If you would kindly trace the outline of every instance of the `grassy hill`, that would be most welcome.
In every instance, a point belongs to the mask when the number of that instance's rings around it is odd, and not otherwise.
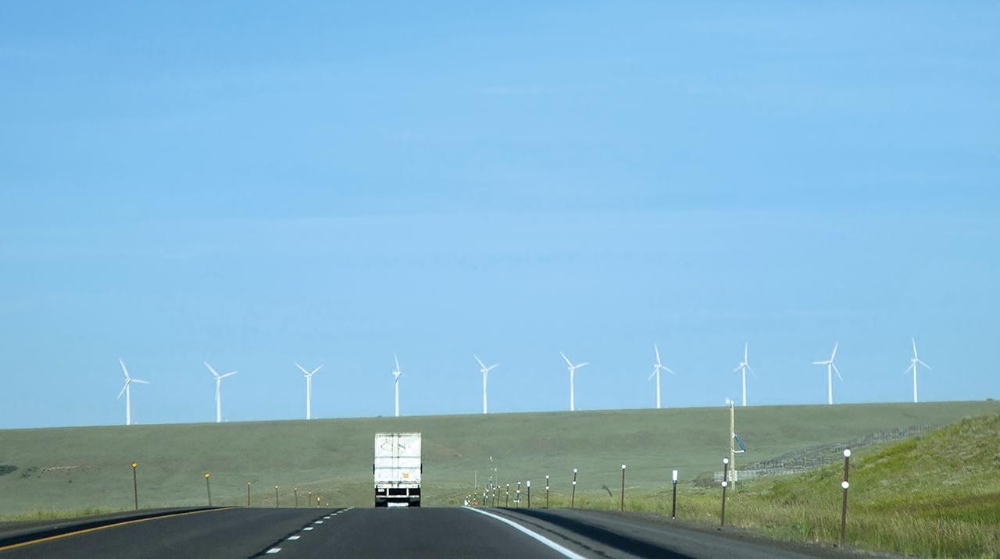
[[[995,558],[1000,543],[1000,413],[974,417],[903,441],[853,453],[851,467],[847,540],[852,547],[923,557],[956,557]],[[745,484],[728,502],[726,523],[747,528],[781,539],[831,544],[839,539],[843,458],[809,473],[756,480]],[[684,518],[718,522],[720,510],[719,488],[685,494]],[[633,506],[660,513],[667,511],[664,499],[640,498]]]
[[[654,494],[669,486],[670,469],[678,468],[685,482],[717,469],[727,451],[728,409],[706,408],[355,419],[330,420],[41,429],[0,431],[0,516],[21,515],[35,511],[93,509],[126,509],[132,507],[132,460],[138,461],[139,496],[142,507],[198,505],[206,503],[205,472],[211,472],[213,504],[246,505],[246,481],[250,481],[254,506],[274,506],[274,485],[278,485],[282,507],[293,505],[295,487],[303,506],[309,491],[334,505],[372,506],[371,467],[374,432],[417,431],[424,433],[425,501],[427,505],[455,504],[471,491],[476,477],[481,484],[489,476],[491,455],[501,483],[532,479],[535,499],[543,498],[544,475],[552,475],[553,498],[560,502],[568,495],[572,468],[579,468],[578,498],[591,500],[606,494],[601,485],[618,486],[622,463],[628,464],[628,490]],[[759,407],[737,408],[737,429],[751,451],[740,461],[762,461],[806,447],[856,439],[881,430],[921,425],[941,425],[1000,410],[997,402]]]

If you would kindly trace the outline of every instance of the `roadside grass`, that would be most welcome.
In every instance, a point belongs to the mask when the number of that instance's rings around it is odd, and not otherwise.
[[[57,509],[38,509],[18,514],[14,514],[0,515],[0,523],[12,523],[57,520],[96,516],[123,512],[124,509],[115,509],[87,508],[71,510]]]
[[[1000,413],[967,419],[913,439],[853,453],[846,538],[849,547],[919,557],[997,558],[1000,551],[1000,505]],[[741,484],[736,491],[728,491],[725,523],[781,540],[833,545],[839,541],[843,464],[839,462],[805,474],[755,480]],[[721,520],[721,487],[705,488],[686,483],[678,490],[677,519],[717,525]],[[670,514],[670,488],[654,492],[626,487],[627,511],[653,513],[668,518]],[[577,494],[576,508],[616,510],[620,507],[620,486],[609,495]],[[552,507],[570,505],[561,494]]]

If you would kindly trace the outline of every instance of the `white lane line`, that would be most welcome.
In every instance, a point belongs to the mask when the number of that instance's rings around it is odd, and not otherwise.
[[[271,548],[265,553],[268,554],[276,554],[280,552],[281,550],[281,548]]]
[[[307,531],[312,531],[313,529],[313,527],[306,527],[302,530]]]
[[[570,559],[586,559],[586,558],[520,525],[515,522],[503,517],[477,509],[468,507],[462,507],[473,512],[484,515],[507,524],[530,537],[536,540],[564,556]]]
[[[296,535],[294,535],[287,538],[287,540],[294,541],[298,540],[302,536]]]
[[[315,524],[322,524],[325,522],[322,520],[318,520],[313,523]]]

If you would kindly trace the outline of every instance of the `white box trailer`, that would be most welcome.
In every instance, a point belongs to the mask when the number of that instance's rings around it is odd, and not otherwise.
[[[421,449],[421,433],[380,433],[375,435],[373,469],[376,507],[399,506],[419,507],[421,500],[421,482],[422,472]]]

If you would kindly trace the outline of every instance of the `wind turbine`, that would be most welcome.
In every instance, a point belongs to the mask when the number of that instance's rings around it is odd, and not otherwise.
[[[664,370],[674,375],[674,372],[661,364],[661,360],[657,345],[654,343],[654,349],[656,357],[656,361],[653,371],[647,380],[651,380],[655,375],[656,381],[656,409],[661,409],[660,384],[660,371]]]
[[[832,354],[828,360],[812,362],[815,365],[823,365],[827,366],[828,374],[828,405],[833,405],[832,374],[835,371],[842,382],[843,379],[835,363],[834,364],[835,357],[839,343],[835,342]]]
[[[911,365],[904,373],[904,375],[909,373],[912,369],[913,379],[913,399],[914,403],[918,403],[917,380],[918,365],[924,366],[927,370],[931,370],[931,367],[918,358],[916,342],[914,338],[911,338],[913,349],[913,356],[911,359]]]
[[[130,392],[130,384],[134,382],[142,384],[149,384],[147,381],[131,378],[122,359],[119,359],[125,378],[125,384],[116,399],[120,399],[123,393],[126,397],[126,425],[131,425],[131,415]]]
[[[300,369],[304,375],[306,380],[306,418],[307,420],[311,419],[311,390],[312,376],[316,374],[324,365],[321,365],[310,372],[297,363],[295,363],[296,367]]]
[[[755,373],[748,363],[748,344],[745,342],[744,355],[743,359],[740,363],[732,372],[742,371],[742,406],[747,407],[747,396],[746,371],[749,370],[756,377]]]
[[[560,352],[560,354],[567,363],[570,374],[570,410],[575,412],[575,407],[574,378],[576,369],[581,368],[589,364],[590,363],[586,362],[575,365],[570,361],[564,353]]]
[[[216,389],[215,394],[217,423],[221,423],[221,381],[225,378],[237,374],[237,370],[220,375],[211,365],[206,362],[204,363],[216,380]]]
[[[395,365],[395,369],[392,373],[394,380],[395,402],[395,417],[399,417],[399,389],[398,385],[399,379],[402,375],[398,361],[398,357],[394,354]]]
[[[486,366],[478,357],[474,355],[474,357],[479,364],[481,368],[480,369],[483,375],[483,414],[487,414],[487,379],[489,371],[497,367],[499,363],[490,366]]]

